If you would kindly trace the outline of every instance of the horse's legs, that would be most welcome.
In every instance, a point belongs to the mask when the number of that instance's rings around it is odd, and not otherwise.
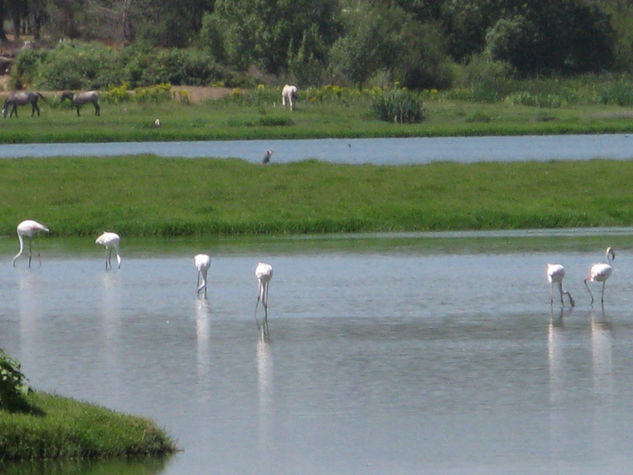
[[[94,104],[95,110],[95,114],[96,116],[100,116],[100,107],[99,105],[96,101],[92,104]]]
[[[37,104],[37,101],[36,101],[32,103],[32,117],[34,114],[34,112],[37,112],[38,118],[40,115],[40,110]]]
[[[10,119],[14,114],[17,119],[18,117],[18,109],[16,104],[13,104],[12,107],[9,117]]]
[[[78,105],[76,105],[77,116],[79,117],[80,115],[80,106]]]

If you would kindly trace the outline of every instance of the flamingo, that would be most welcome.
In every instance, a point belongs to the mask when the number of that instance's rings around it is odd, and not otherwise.
[[[15,267],[15,262],[19,256],[24,252],[24,244],[23,240],[26,236],[29,242],[29,268],[31,267],[32,251],[32,240],[38,232],[49,232],[49,229],[45,226],[33,220],[24,220],[17,225],[17,233],[20,247],[17,255],[12,260],[12,266]],[[41,259],[38,251],[38,258],[41,266]]]
[[[208,270],[210,266],[211,260],[209,256],[205,254],[198,254],[194,256],[194,264],[198,271],[197,286],[196,293],[199,294],[203,289],[205,298],[206,298],[207,294],[207,276]]]
[[[549,282],[551,286],[551,299],[550,303],[553,304],[553,291],[555,283],[558,288],[560,293],[561,305],[565,306],[564,305],[563,295],[567,295],[568,296],[570,303],[572,307],[576,304],[570,293],[566,291],[563,291],[562,285],[562,281],[565,275],[565,269],[562,265],[558,264],[547,264],[547,277]]]
[[[271,157],[273,153],[273,151],[272,149],[267,149],[263,158],[262,163],[265,164],[269,163]]]
[[[119,252],[120,237],[118,234],[111,232],[104,232],[96,239],[95,243],[101,245],[105,246],[105,266],[106,270],[112,267],[111,261],[112,251],[115,251],[119,270],[121,263],[121,258]]]
[[[591,267],[589,276],[583,280],[591,298],[591,305],[594,301],[594,298],[587,281],[596,282],[602,282],[601,302],[604,303],[604,293],[606,281],[611,275],[613,271],[612,263],[615,259],[615,252],[610,246],[606,250],[607,263],[601,263],[595,264]]]
[[[265,311],[265,322],[267,319],[268,293],[269,283],[272,278],[273,274],[273,270],[271,265],[261,262],[256,265],[255,274],[258,281],[258,293],[255,311],[257,311],[258,305],[261,299],[261,301]]]

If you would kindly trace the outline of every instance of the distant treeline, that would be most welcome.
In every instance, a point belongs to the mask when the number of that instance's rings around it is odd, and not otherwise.
[[[173,84],[186,83],[239,85],[292,80],[304,85],[336,84],[360,86],[397,84],[416,89],[447,88],[462,80],[469,67],[480,70],[483,66],[513,77],[568,76],[586,73],[633,72],[633,1],[617,0],[258,0],[0,0],[0,39],[32,40],[34,51],[65,47],[95,40],[116,50],[118,64],[124,63],[131,75],[126,80],[144,82],[143,76],[173,76]],[[42,52],[25,60],[13,80],[16,85],[37,79],[33,61],[47,61]],[[83,82],[100,82],[77,67]],[[110,77],[109,86],[123,80]]]

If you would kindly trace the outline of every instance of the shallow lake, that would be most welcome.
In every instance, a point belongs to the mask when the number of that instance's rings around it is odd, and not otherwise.
[[[34,387],[152,418],[176,439],[183,451],[165,460],[3,465],[9,473],[107,472],[125,469],[168,474],[229,473],[406,473],[627,472],[633,463],[633,374],[630,370],[633,360],[633,229],[618,230],[498,233],[448,233],[276,239],[206,243],[181,241],[149,244],[138,241],[124,244],[122,269],[105,272],[101,248],[43,238],[38,241],[43,263],[29,270],[22,259],[12,268],[13,243],[3,239],[0,245],[0,346],[22,362],[22,368]],[[603,260],[606,245],[616,247],[615,272],[606,285],[605,305],[591,305],[582,281],[592,263]],[[252,271],[260,259],[274,266],[269,305],[269,340],[262,338],[254,317],[257,285]],[[562,310],[557,298],[550,307],[550,290],[545,278],[545,263],[556,261],[567,266],[566,286],[576,299],[576,308]],[[212,254],[207,301],[195,296],[196,275],[191,256],[201,250]]]
[[[18,157],[85,156],[101,156],[149,153],[167,157],[181,157],[190,158],[203,157],[240,158],[253,162],[260,162],[266,149],[274,149],[273,163],[285,163],[309,159],[317,159],[337,163],[359,164],[364,163],[400,165],[405,164],[422,164],[438,161],[474,162],[481,161],[512,161],[585,160],[597,158],[607,158],[623,160],[633,158],[633,136],[628,134],[597,134],[593,135],[557,135],[466,137],[335,139],[273,140],[206,141],[180,142],[159,142],[24,144],[0,145],[0,158]]]

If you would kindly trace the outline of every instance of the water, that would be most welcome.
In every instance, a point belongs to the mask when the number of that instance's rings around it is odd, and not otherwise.
[[[156,142],[29,144],[0,145],[0,158],[16,157],[85,156],[100,156],[151,153],[159,156],[192,158],[203,157],[241,158],[253,162],[260,162],[266,149],[274,149],[273,163],[285,163],[315,158],[329,162],[354,164],[365,163],[401,165],[406,164],[422,164],[438,161],[474,162],[481,161],[510,161],[586,160],[596,158],[607,158],[625,160],[633,158],[632,136],[628,134],[598,134],[594,135],[574,135],[475,137],[335,139],[275,140],[209,141],[185,142]]]
[[[22,361],[22,369],[35,387],[152,418],[176,438],[183,452],[144,467],[149,473],[390,473],[627,472],[632,463],[633,338],[631,233],[620,231],[606,234],[574,232],[562,235],[520,233],[374,236],[366,238],[263,241],[213,247],[208,301],[194,297],[196,278],[192,255],[181,242],[174,250],[125,248],[121,271],[104,272],[101,251],[61,252],[47,239],[40,240],[44,265],[27,270],[21,260],[13,270],[8,247],[3,251],[0,276],[0,346]],[[591,305],[582,281],[591,264],[604,259],[602,247],[616,246],[615,272],[607,284],[604,308]],[[276,271],[270,286],[269,341],[261,339],[254,317],[256,284],[252,270],[260,259],[271,263]],[[545,263],[558,261],[567,267],[566,286],[578,303],[573,310],[550,307]],[[19,473],[48,473],[60,468],[46,463]],[[94,462],[85,469],[108,470],[110,462]]]

